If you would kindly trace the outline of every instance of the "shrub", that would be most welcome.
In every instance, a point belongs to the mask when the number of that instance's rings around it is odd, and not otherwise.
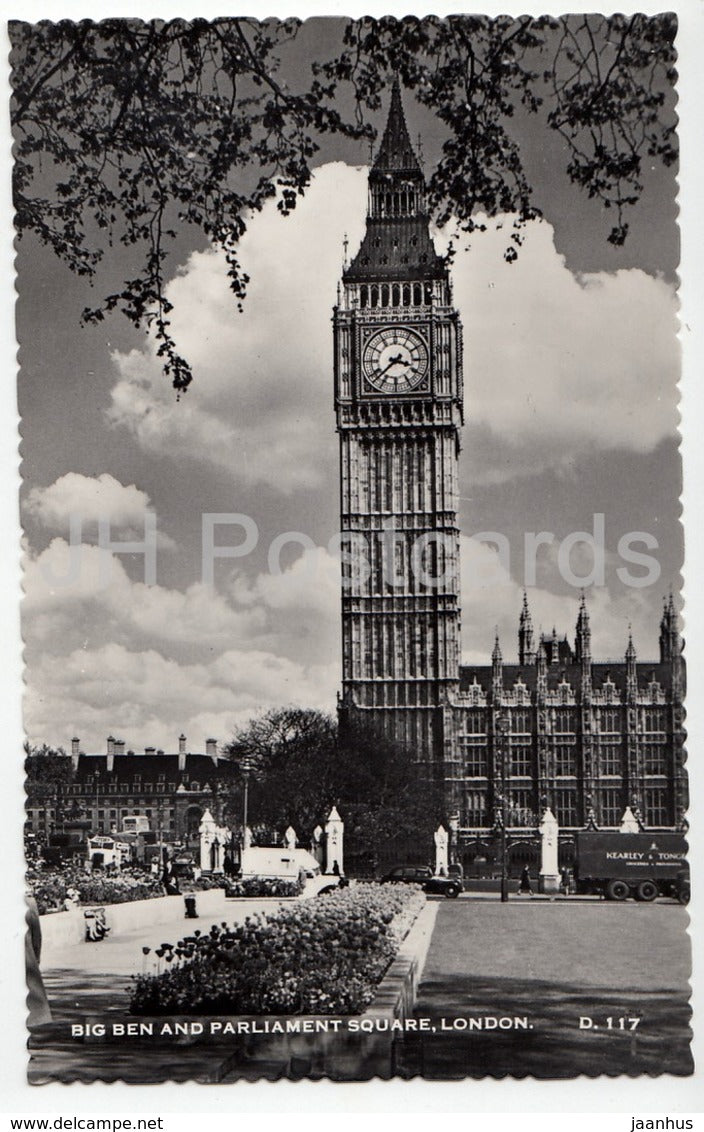
[[[297,902],[273,913],[249,916],[242,924],[214,926],[206,936],[188,936],[165,949],[168,968],[161,974],[135,978],[130,1009],[134,1014],[354,1014],[366,1007],[426,897],[416,888],[357,884],[328,896],[324,901]]]
[[[273,877],[263,877],[253,876],[229,883],[226,887],[228,897],[291,897],[300,895],[303,887],[299,878],[295,880]]]

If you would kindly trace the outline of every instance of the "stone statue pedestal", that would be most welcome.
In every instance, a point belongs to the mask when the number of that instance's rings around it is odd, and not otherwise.
[[[544,813],[539,829],[541,837],[541,866],[539,876],[538,892],[543,893],[557,893],[560,888],[560,874],[558,864],[558,836],[559,828],[557,820],[549,808]]]

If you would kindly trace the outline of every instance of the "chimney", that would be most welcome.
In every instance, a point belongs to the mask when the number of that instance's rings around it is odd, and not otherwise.
[[[156,750],[155,746],[148,746],[144,748],[145,756],[156,755]]]
[[[110,774],[113,770],[115,749],[115,738],[111,735],[107,739],[107,770]]]
[[[123,756],[125,753],[125,744],[124,740],[115,740],[115,747],[114,752],[116,756]]]
[[[80,752],[80,742],[79,738],[74,736],[71,741],[71,751],[72,767],[74,771],[77,769]]]
[[[186,761],[186,737],[183,733],[179,736],[178,759],[178,771],[181,772],[185,771]]]
[[[217,761],[217,740],[213,738],[207,738],[206,741],[206,754],[210,756],[214,760],[212,761]]]

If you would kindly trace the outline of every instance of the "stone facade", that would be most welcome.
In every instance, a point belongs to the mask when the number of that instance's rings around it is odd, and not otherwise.
[[[466,668],[460,661],[458,459],[463,418],[462,329],[452,298],[449,270],[432,245],[423,174],[408,135],[398,83],[394,84],[387,125],[370,175],[367,229],[358,254],[345,268],[334,314],[335,409],[340,448],[341,529],[343,537],[341,726],[363,720],[409,748],[417,773],[444,784],[447,815],[456,839],[467,842],[498,828],[505,794],[511,829],[535,831],[544,807],[550,805],[564,831],[591,824],[614,829],[629,804],[648,828],[672,828],[681,824],[687,803],[683,751],[683,661],[672,599],[662,615],[659,662],[639,662],[630,638],[622,660],[598,663],[592,659],[589,614],[583,597],[579,606],[574,647],[555,633],[536,642],[527,598],[518,619],[518,664],[504,664],[498,638],[490,665]]]
[[[207,808],[221,816],[226,803],[228,783],[234,775],[233,763],[217,754],[216,740],[207,740],[205,754],[187,752],[185,736],[179,738],[179,751],[171,753],[147,747],[144,754],[124,750],[124,743],[110,736],[107,741],[105,754],[82,753],[78,737],[72,740],[73,777],[71,781],[53,789],[45,787],[39,792],[28,794],[27,805],[28,828],[40,838],[74,820],[90,821],[90,828],[95,833],[124,832],[126,818],[145,817],[150,831],[167,841],[180,841],[194,847],[199,844],[198,830],[203,814]]]

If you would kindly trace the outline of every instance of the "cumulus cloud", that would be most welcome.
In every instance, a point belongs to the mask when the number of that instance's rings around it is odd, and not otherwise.
[[[105,735],[114,734],[125,739],[127,746],[138,751],[148,744],[174,751],[178,735],[184,730],[191,750],[203,750],[205,738],[212,736],[224,743],[236,727],[261,709],[288,703],[299,703],[330,710],[338,673],[324,666],[306,667],[267,652],[227,650],[213,660],[196,664],[179,664],[153,648],[137,651],[112,642],[96,648],[71,650],[57,666],[55,658],[45,654],[34,667],[32,682],[42,689],[42,696],[26,695],[25,717],[28,734],[38,739],[48,736],[66,744],[74,734],[80,737],[84,750],[104,750]]]
[[[182,591],[131,580],[119,560],[98,547],[83,545],[72,553],[66,542],[57,538],[40,555],[27,561],[23,623],[28,661],[25,719],[31,741],[67,742],[77,732],[87,749],[102,749],[105,735],[116,732],[135,750],[149,744],[173,749],[174,737],[183,729],[197,748],[210,733],[225,740],[236,726],[263,708],[291,703],[333,711],[339,682],[339,556],[322,547],[306,547],[285,568],[248,577],[242,570],[232,576],[224,594],[198,583]],[[466,662],[487,663],[497,627],[506,661],[515,659],[517,626],[523,591],[494,547],[469,538],[461,539],[461,589]],[[622,657],[630,621],[641,657],[651,653],[656,630],[643,591],[611,592],[605,586],[589,593],[595,657]],[[560,596],[541,586],[528,591],[535,628],[573,635],[578,600],[576,591]]]
[[[67,533],[72,519],[77,518],[81,524],[81,536],[88,538],[100,520],[108,520],[111,538],[117,531],[135,540],[144,538],[145,514],[154,514],[148,495],[134,485],[125,485],[107,473],[92,477],[69,471],[49,486],[32,488],[24,503],[24,512],[47,530],[56,533]],[[157,544],[162,549],[173,549],[176,543],[162,531],[157,531]]]
[[[193,389],[177,404],[150,342],[141,350],[113,356],[118,372],[108,419],[130,430],[144,449],[226,468],[239,483],[266,484],[285,494],[325,487],[336,464],[332,410],[332,340],[330,317],[341,272],[341,247],[346,233],[354,250],[363,233],[367,171],[335,163],[317,169],[308,193],[291,217],[281,218],[272,201],[252,220],[241,246],[242,261],[251,274],[250,292],[240,315],[229,292],[223,257],[214,250],[194,253],[169,287],[174,336],[197,373]],[[452,270],[455,300],[464,322],[467,425],[463,458],[466,479],[498,481],[568,463],[587,454],[617,448],[648,452],[677,429],[676,386],[679,365],[675,292],[668,283],[637,269],[575,275],[555,248],[553,229],[546,221],[527,224],[517,262],[509,265],[503,258],[512,218],[487,222],[487,230],[474,236],[469,250],[460,242]],[[435,233],[439,249],[449,237]]]
[[[499,635],[504,659],[509,662],[516,662],[518,624],[523,598],[523,585],[512,576],[510,567],[495,546],[470,537],[461,537],[461,587],[464,658],[465,663],[484,664],[488,662],[496,631]],[[592,653],[596,660],[623,659],[630,625],[639,655],[642,659],[656,659],[658,623],[653,617],[652,598],[647,596],[647,591],[613,584],[591,588],[587,592],[592,634]],[[550,588],[544,585],[529,586],[527,592],[536,638],[543,632],[550,635],[554,627],[560,637],[567,635],[573,645],[580,591],[555,592],[558,571],[553,571]]]
[[[193,387],[177,404],[152,345],[114,358],[119,374],[108,415],[113,424],[127,427],[145,449],[228,469],[239,483],[266,484],[285,494],[323,485],[336,456],[332,407],[332,347],[330,317],[342,264],[342,245],[346,233],[354,246],[363,235],[366,171],[335,162],[316,171],[309,191],[291,216],[283,218],[272,201],[252,220],[240,246],[241,261],[252,277],[243,312],[238,314],[228,283],[223,255],[211,250],[192,254],[180,275],[169,284],[172,329],[180,350],[189,358],[197,377]]]
[[[43,552],[26,560],[23,628],[27,659],[26,728],[32,741],[66,742],[75,731],[91,749],[98,749],[106,734],[120,730],[129,746],[140,747],[151,742],[166,748],[182,728],[200,744],[207,733],[226,739],[233,727],[260,709],[292,702],[332,710],[339,676],[337,621],[322,603],[299,601],[301,567],[296,563],[276,577],[273,587],[265,576],[235,582],[226,594],[198,582],[182,591],[159,585],[148,586],[130,578],[119,558],[100,548],[82,543],[73,548],[57,537]],[[323,563],[326,573],[334,572],[336,563]]]
[[[553,228],[544,221],[528,224],[517,260],[510,265],[502,259],[510,220],[488,221],[487,230],[473,238],[470,249],[460,243],[453,269],[455,300],[465,324],[465,397],[468,420],[464,459],[464,482],[498,481],[569,464],[590,453],[619,449],[641,452],[652,451],[663,438],[674,436],[678,424],[676,387],[679,373],[676,297],[673,286],[638,269],[575,275],[555,249]]]

